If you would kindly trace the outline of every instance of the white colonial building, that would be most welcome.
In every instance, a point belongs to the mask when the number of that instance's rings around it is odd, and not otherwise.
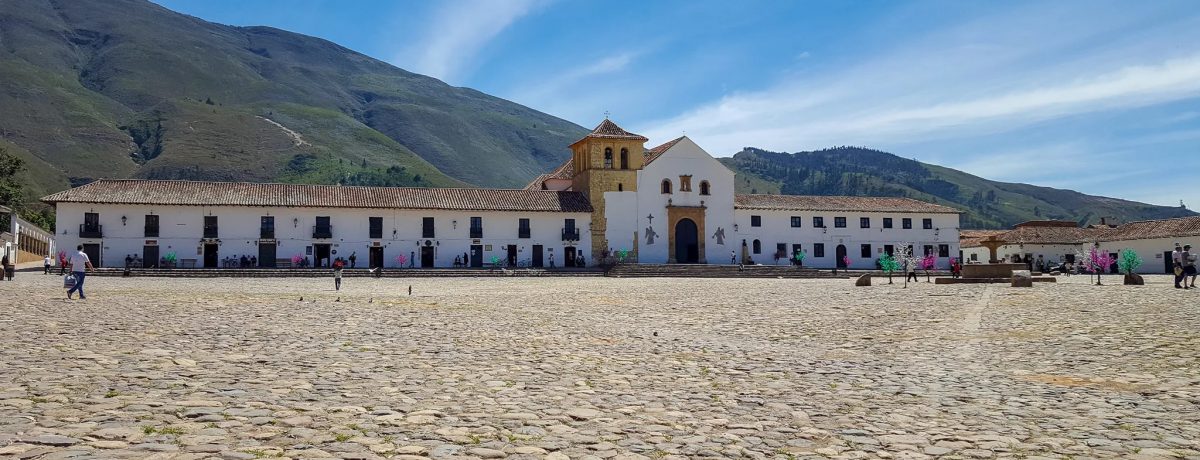
[[[607,119],[591,133],[572,145],[572,157],[556,170],[538,177],[523,190],[404,188],[129,180],[101,180],[42,198],[57,207],[58,240],[64,248],[82,244],[93,259],[107,266],[121,266],[129,256],[150,267],[172,257],[178,266],[219,267],[231,258],[254,257],[257,266],[270,267],[305,259],[319,267],[356,253],[359,266],[449,267],[459,263],[479,267],[497,261],[509,265],[550,266],[574,265],[582,258],[589,266],[619,253],[629,263],[787,263],[798,253],[805,254],[804,266],[874,268],[877,257],[901,245],[913,246],[913,254],[936,254],[942,268],[959,253],[959,210],[905,198],[735,195],[734,173],[685,136],[647,150],[645,137],[627,132]]]

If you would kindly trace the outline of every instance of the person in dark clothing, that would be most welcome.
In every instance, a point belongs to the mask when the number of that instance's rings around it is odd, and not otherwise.
[[[352,252],[348,259],[350,263],[350,268],[355,268],[357,259],[356,252]]]

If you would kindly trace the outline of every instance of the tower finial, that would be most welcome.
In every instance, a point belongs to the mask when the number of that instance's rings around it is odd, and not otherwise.
[[[610,112],[607,109],[606,111],[605,109],[604,114],[606,120],[609,119]]]

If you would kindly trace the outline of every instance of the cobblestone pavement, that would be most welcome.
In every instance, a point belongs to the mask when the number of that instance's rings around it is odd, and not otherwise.
[[[1123,287],[1115,275],[1098,287],[1079,276],[1029,289],[974,285],[898,284],[854,289],[851,280],[560,279],[347,279],[343,291],[333,292],[331,279],[148,279],[88,278],[89,300],[66,301],[58,277],[24,274],[0,285],[0,457],[27,458],[507,458],[511,459],[662,458],[1199,458],[1200,291],[1173,290],[1165,277],[1150,277],[1147,287]]]

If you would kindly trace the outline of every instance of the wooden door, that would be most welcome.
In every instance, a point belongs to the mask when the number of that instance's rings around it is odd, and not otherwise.
[[[422,246],[420,255],[422,268],[434,268],[435,258],[434,248],[431,246]]]
[[[101,267],[103,264],[100,244],[93,243],[91,244],[83,244],[83,251],[88,257],[94,267]],[[83,271],[84,267],[72,267],[72,271]]]
[[[142,268],[157,268],[159,261],[159,247],[156,245],[146,245],[143,247],[142,264],[143,264]]]
[[[218,244],[204,244],[203,251],[203,268],[218,268]]]
[[[533,245],[532,253],[531,266],[541,268],[539,267],[543,267],[543,245]]]
[[[267,268],[276,268],[277,246],[275,243],[260,243],[258,246],[258,250],[257,261],[258,267]]]

